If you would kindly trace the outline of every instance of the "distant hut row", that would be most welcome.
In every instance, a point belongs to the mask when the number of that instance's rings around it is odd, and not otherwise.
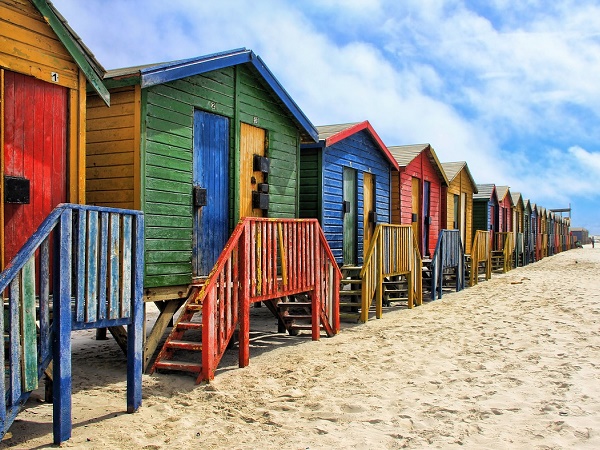
[[[0,236],[4,268],[55,205],[65,202],[141,210],[145,214],[145,260],[143,276],[146,302],[155,302],[162,313],[145,345],[145,365],[149,367],[161,338],[178,310],[199,313],[212,301],[216,312],[208,319],[216,331],[207,332],[202,345],[213,345],[212,353],[221,355],[235,328],[248,326],[237,314],[239,304],[265,303],[277,318],[280,329],[295,333],[308,328],[316,339],[323,328],[330,336],[339,330],[339,318],[367,320],[372,311],[380,318],[382,306],[405,303],[409,308],[450,288],[459,290],[496,270],[506,271],[571,248],[570,221],[522,197],[505,185],[476,184],[466,162],[441,162],[430,144],[387,146],[368,121],[315,127],[256,53],[244,48],[180,61],[105,71],[51,5],[43,0],[7,0],[2,3],[1,85],[2,103],[2,183]],[[199,349],[182,338],[184,329],[194,329],[191,319],[175,325],[160,359],[169,362],[178,348]],[[206,379],[215,376],[211,360],[202,364],[155,364],[155,369],[189,370]],[[58,36],[55,29],[67,29],[68,36]]]

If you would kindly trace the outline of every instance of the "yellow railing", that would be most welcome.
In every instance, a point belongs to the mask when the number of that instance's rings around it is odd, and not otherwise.
[[[376,228],[364,261],[360,276],[362,283],[361,310],[361,321],[365,323],[368,319],[368,312],[374,298],[376,302],[376,317],[380,319],[382,315],[383,293],[383,280],[387,277],[405,275],[408,283],[408,307],[412,308],[415,304],[422,305],[422,262],[417,242],[410,225],[401,225],[379,224]]]
[[[490,232],[488,231],[477,230],[475,234],[471,248],[471,265],[469,285],[473,286],[478,283],[479,264],[483,262],[485,263],[485,277],[487,281],[491,276],[491,251]]]

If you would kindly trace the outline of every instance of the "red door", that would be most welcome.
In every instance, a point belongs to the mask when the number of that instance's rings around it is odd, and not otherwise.
[[[6,189],[11,189],[11,179],[5,180],[4,194],[5,200],[4,233],[5,252],[4,263],[8,264],[53,208],[60,203],[66,201],[67,145],[67,119],[68,89],[44,82],[28,76],[6,71],[5,78],[4,151],[5,165],[5,177],[15,177],[14,186],[29,180],[29,203],[18,203],[23,201],[22,190],[17,199],[7,199]]]

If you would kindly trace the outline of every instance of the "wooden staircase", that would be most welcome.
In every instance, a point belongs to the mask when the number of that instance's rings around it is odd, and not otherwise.
[[[246,218],[238,224],[209,276],[200,284],[192,286],[181,313],[150,370],[190,372],[196,376],[196,382],[211,380],[226,349],[231,346],[232,338],[237,334],[239,341],[239,367],[246,367],[249,363],[250,335],[250,308],[252,304],[264,303],[278,320],[280,332],[286,330],[293,336],[303,330],[310,330],[312,339],[318,340],[322,331],[331,338],[339,331],[338,300],[340,272],[317,221],[313,219],[276,219]]]
[[[362,305],[362,295],[363,279],[359,276],[362,270],[362,266],[341,266],[342,276],[340,282],[340,320],[351,322],[358,322],[360,319],[360,312]]]

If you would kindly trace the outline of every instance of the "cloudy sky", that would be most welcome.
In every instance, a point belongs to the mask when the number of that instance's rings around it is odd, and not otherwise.
[[[258,53],[314,125],[320,125],[369,120],[387,146],[430,142],[441,161],[466,160],[476,182],[505,185],[547,208],[572,208],[573,226],[583,226],[600,235],[600,20],[600,6],[596,0],[401,0],[228,0],[210,1],[188,0],[52,0],[106,69],[187,58],[244,46]]]

